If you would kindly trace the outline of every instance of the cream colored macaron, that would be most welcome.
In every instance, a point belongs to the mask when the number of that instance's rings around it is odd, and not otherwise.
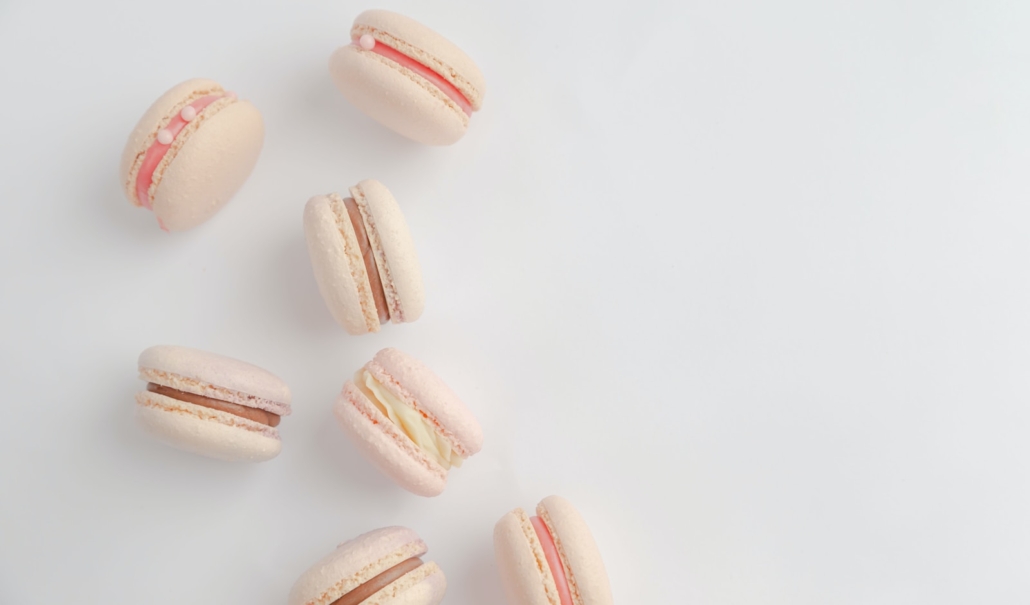
[[[419,264],[412,239],[405,220],[395,199],[386,187],[374,180],[365,180],[350,188],[350,196],[345,198],[335,193],[312,197],[305,206],[303,223],[310,256],[319,290],[331,314],[348,332],[355,335],[378,331],[383,323],[412,322],[419,318],[424,308],[424,292]]]
[[[283,447],[277,429],[281,416],[290,414],[290,390],[283,381],[265,370],[239,360],[185,347],[161,345],[146,349],[138,358],[139,377],[148,383],[147,388],[136,394],[136,415],[141,426],[154,437],[177,448],[215,458],[233,461],[263,461],[276,457]]]
[[[480,109],[485,91],[485,79],[475,63],[460,49],[441,35],[408,17],[385,10],[368,10],[356,17],[351,30],[351,43],[336,50],[329,59],[330,73],[339,90],[359,109],[385,126],[406,137],[428,145],[449,145],[459,140],[466,132],[472,113]]]
[[[250,103],[225,90],[216,82],[205,79],[192,79],[175,86],[164,94],[147,110],[130,135],[122,155],[120,174],[125,193],[130,202],[153,211],[160,226],[167,231],[181,231],[195,227],[213,216],[240,188],[252,172],[263,144],[264,128],[260,112]]]
[[[612,605],[613,601],[606,571],[599,550],[585,521],[569,501],[559,496],[548,496],[538,504],[535,516],[530,517],[523,509],[518,508],[500,518],[494,529],[494,548],[497,562],[509,605]]]

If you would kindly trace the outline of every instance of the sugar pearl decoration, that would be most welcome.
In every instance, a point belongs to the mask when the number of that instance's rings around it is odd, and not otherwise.
[[[375,47],[376,41],[372,35],[365,34],[359,37],[359,45],[362,49],[367,50],[371,50]]]
[[[188,105],[183,108],[180,114],[181,117],[184,121],[189,122],[195,119],[197,115],[196,109]]]
[[[168,145],[172,142],[174,138],[172,134],[169,130],[165,129],[161,129],[157,135],[157,141],[164,145]]]

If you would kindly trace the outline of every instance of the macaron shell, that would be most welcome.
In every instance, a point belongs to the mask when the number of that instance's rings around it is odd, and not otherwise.
[[[288,605],[327,605],[377,575],[410,558],[423,556],[428,548],[415,531],[399,526],[393,526],[373,530],[339,545],[335,551],[322,559],[306,571],[293,585],[288,598]]]
[[[458,141],[467,129],[469,117],[438,88],[420,75],[379,55],[347,44],[337,50],[330,56],[329,67],[330,73],[338,89],[358,109],[381,124],[403,136],[425,145],[449,145]]]
[[[440,495],[446,486],[447,471],[435,462],[368,400],[366,396],[349,380],[334,404],[334,414],[341,428],[370,462],[402,487],[418,495],[429,497]]]
[[[356,18],[352,30],[352,38],[368,33],[406,55],[433,69],[462,92],[470,102],[474,110],[480,109],[485,89],[485,79],[475,62],[457,46],[443,36],[426,26],[404,15],[381,9],[366,10]]]
[[[148,391],[143,391],[136,394],[136,418],[144,430],[159,440],[180,449],[222,460],[259,462],[274,458],[281,452],[282,444],[275,429],[227,413],[180,401]]]
[[[509,605],[561,605],[554,579],[549,570],[545,555],[527,514],[521,509],[517,509],[502,517],[494,527],[494,547],[497,564]]]
[[[206,221],[225,205],[246,181],[255,166],[263,144],[264,132],[263,120],[259,111],[247,101],[239,100],[223,108],[203,122],[189,137],[160,177],[152,203],[154,212],[162,226],[170,231],[180,231],[192,228]]]
[[[552,495],[542,500],[537,508],[537,513],[544,521],[551,533],[564,565],[570,571],[567,575],[574,601],[578,605],[612,605],[612,597],[608,577],[598,548],[589,528],[579,513],[569,501],[559,496]]]
[[[153,141],[156,133],[165,121],[170,118],[176,107],[185,105],[185,100],[193,96],[198,96],[208,93],[222,92],[223,88],[213,80],[198,78],[188,80],[172,87],[151,105],[137,123],[129,137],[123,152],[120,164],[120,175],[127,197],[134,205],[138,205],[135,182],[129,182],[130,172],[138,155],[145,152]]]
[[[202,395],[221,399],[266,410],[279,415],[287,415],[291,412],[290,405],[291,396],[288,386],[280,378],[261,368],[236,359],[192,348],[168,345],[157,345],[144,350],[139,356],[138,365],[143,375],[147,374],[146,370],[156,370],[179,378],[167,381],[165,386]],[[251,397],[230,397],[224,390],[246,395]],[[205,385],[210,385],[219,389],[204,389]]]
[[[413,322],[418,319],[424,310],[425,296],[421,269],[410,230],[397,202],[389,190],[381,182],[367,178],[351,188],[351,193],[362,212],[368,234],[373,247],[390,310],[391,323]]]
[[[373,372],[381,382],[388,384],[383,375],[393,380],[404,392],[396,393],[415,407],[435,419],[447,437],[465,450],[463,455],[470,456],[480,451],[483,443],[483,435],[481,426],[459,397],[439,377],[420,361],[398,349],[386,348],[376,354],[369,366],[380,371]]]

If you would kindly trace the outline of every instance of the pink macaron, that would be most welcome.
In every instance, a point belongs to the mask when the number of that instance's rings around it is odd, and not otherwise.
[[[219,459],[234,461],[264,461],[275,457],[281,451],[282,445],[277,427],[281,417],[291,413],[289,388],[281,379],[263,369],[235,359],[190,348],[175,346],[154,346],[143,351],[138,360],[139,377],[148,383],[147,388],[136,395],[136,415],[141,426],[153,436],[175,447]]]
[[[589,528],[576,509],[565,499],[558,496],[548,496],[537,505],[536,516],[530,517],[523,509],[518,508],[502,517],[494,528],[494,547],[499,570],[510,605],[612,605],[613,601],[606,571],[598,549]]]
[[[122,156],[120,173],[126,196],[132,204],[152,210],[160,226],[167,231],[189,230],[209,219],[237,192],[252,172],[263,144],[264,128],[261,113],[250,103],[240,99],[217,83],[206,79],[192,79],[174,86],[163,95],[147,110],[130,135]]]
[[[415,141],[431,145],[449,145],[460,139],[466,132],[472,112],[480,110],[486,82],[476,64],[460,49],[441,35],[408,17],[385,10],[367,10],[355,19],[350,33],[351,43],[336,50],[329,60],[330,73],[339,90],[359,109],[388,128]]]
[[[424,563],[421,558],[428,552],[427,546],[413,530],[395,526],[371,531],[339,545],[335,551],[318,562],[299,578],[290,591],[287,605],[438,605],[446,592],[446,579],[441,569],[433,562]]]
[[[312,197],[305,206],[303,221],[305,236],[314,273],[320,292],[331,314],[351,334],[362,334],[379,331],[381,324],[413,322],[421,316],[425,298],[419,262],[407,224],[398,204],[388,189],[378,181],[366,179],[351,187],[347,197],[334,193]]]
[[[483,442],[482,430],[477,420],[447,385],[422,363],[397,349],[388,348],[380,351],[346,383],[334,406],[334,413],[343,431],[352,438],[366,458],[405,489],[422,496],[436,496],[445,489],[449,469],[480,450]]]

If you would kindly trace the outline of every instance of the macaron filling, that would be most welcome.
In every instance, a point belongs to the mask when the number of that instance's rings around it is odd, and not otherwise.
[[[403,53],[368,34],[352,37],[352,44],[362,50],[379,55],[404,67],[418,74],[434,85],[457,105],[468,116],[472,115],[472,105],[465,95],[436,71],[415,59]]]
[[[561,605],[573,605],[569,584],[561,560],[560,556],[552,536],[545,522],[538,516],[532,516],[530,520],[541,545],[557,589]]]
[[[373,595],[411,571],[423,565],[423,561],[417,557],[412,557],[375,576],[328,605],[359,605]]]
[[[146,151],[136,179],[136,192],[139,203],[147,209],[152,209],[150,190],[153,183],[154,173],[171,148],[176,139],[186,126],[195,119],[203,110],[216,101],[228,96],[233,96],[233,93],[217,93],[198,98],[181,109],[158,133],[154,141]]]
[[[452,467],[460,467],[464,458],[456,451],[449,440],[434,429],[422,412],[409,405],[393,393],[366,369],[362,368],[355,374],[354,382],[367,398],[394,424],[413,442],[433,460],[447,471]]]
[[[268,411],[183,391],[151,382],[146,385],[148,391],[174,399],[199,406],[221,411],[271,427],[277,427],[281,420],[281,416]]]
[[[384,288],[367,231],[367,227],[357,204],[353,198],[348,197],[343,200],[357,239],[374,299],[376,309],[380,323],[387,323],[391,319],[386,299]]]

